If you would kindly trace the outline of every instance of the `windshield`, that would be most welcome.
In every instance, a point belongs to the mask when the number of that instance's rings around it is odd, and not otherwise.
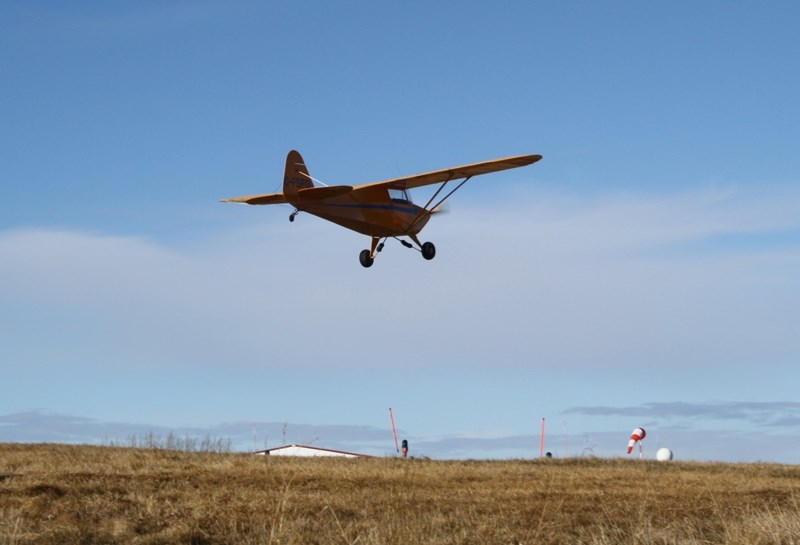
[[[389,189],[389,195],[392,200],[395,201],[410,203],[412,202],[407,190]]]

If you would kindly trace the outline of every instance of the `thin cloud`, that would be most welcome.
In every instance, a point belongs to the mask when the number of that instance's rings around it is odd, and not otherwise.
[[[39,410],[30,410],[0,416],[0,442],[45,442],[103,444],[123,444],[134,439],[141,440],[147,437],[165,438],[169,435],[202,439],[206,437],[229,440],[235,450],[252,450],[253,445],[257,448],[273,447],[288,443],[317,444],[330,448],[353,449],[369,451],[383,450],[382,445],[388,447],[391,441],[391,431],[368,426],[346,425],[312,425],[289,422],[232,422],[211,426],[172,427],[142,423],[108,422],[72,415]]]
[[[667,421],[671,419],[680,419],[730,421],[745,421],[756,425],[768,427],[783,427],[800,425],[800,403],[783,401],[779,402],[726,402],[704,403],[662,402],[647,403],[637,406],[616,407],[612,406],[579,406],[566,409],[562,414],[577,414],[589,416],[613,416],[658,419],[658,421]]]
[[[398,245],[388,244],[375,267],[363,271],[355,257],[367,240],[308,216],[292,225],[271,220],[251,229],[219,234],[179,247],[146,238],[47,229],[0,231],[0,297],[9,310],[0,320],[13,341],[0,349],[6,360],[37,366],[51,363],[126,366],[216,366],[306,368],[333,366],[352,369],[504,366],[557,365],[567,368],[598,367],[645,369],[666,364],[681,367],[723,363],[734,365],[795,360],[800,351],[796,308],[800,303],[794,272],[800,264],[797,245],[763,250],[751,247],[699,256],[642,250],[661,245],[713,238],[719,234],[798,228],[798,202],[781,191],[758,198],[754,215],[751,201],[712,191],[660,197],[630,197],[584,202],[529,193],[501,209],[463,210],[425,231],[441,248],[432,264]],[[401,338],[412,340],[416,358],[408,358],[400,351],[386,351]]]
[[[157,444],[165,444],[168,437],[193,440],[197,444],[207,438],[230,445],[234,451],[244,452],[291,443],[306,444],[379,456],[396,455],[390,430],[368,426],[331,425],[316,426],[285,422],[234,422],[206,427],[166,427],[157,425],[108,422],[72,415],[50,413],[38,409],[0,416],[0,442],[53,442],[79,444],[140,444],[152,437]],[[656,450],[663,446],[671,448],[679,460],[716,460],[734,462],[768,461],[790,463],[800,458],[800,445],[794,435],[753,431],[721,430],[692,430],[652,425],[648,427],[648,434],[644,447],[646,458],[652,458]],[[410,456],[443,459],[474,459],[539,458],[539,438],[537,434],[527,435],[485,431],[417,438],[399,429],[400,437],[408,439]],[[568,435],[545,434],[544,450],[558,458],[571,457],[624,457],[629,432],[628,428],[615,431],[599,431]]]

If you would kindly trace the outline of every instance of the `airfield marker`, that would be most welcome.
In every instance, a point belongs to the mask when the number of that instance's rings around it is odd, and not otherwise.
[[[389,411],[390,417],[395,445],[396,447],[396,451],[399,455],[400,449],[398,443],[396,429],[392,411],[392,409],[390,406]]]
[[[632,431],[627,448],[627,454],[631,454],[631,453],[637,442],[639,445],[639,459],[642,459],[643,455],[643,447],[642,442],[646,435],[646,431],[642,428],[637,428]]]
[[[541,460],[543,456],[544,442],[545,419],[545,418],[543,417],[541,420],[540,440],[539,445],[539,457]]]

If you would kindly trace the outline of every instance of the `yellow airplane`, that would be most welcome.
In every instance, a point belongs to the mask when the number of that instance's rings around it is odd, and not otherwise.
[[[309,174],[301,155],[293,150],[287,154],[282,193],[276,193],[229,198],[219,201],[254,205],[291,204],[295,209],[288,218],[292,222],[300,211],[306,212],[371,237],[371,247],[360,252],[359,259],[362,266],[371,267],[378,252],[382,252],[386,239],[395,238],[408,248],[415,248],[411,243],[396,237],[409,237],[427,261],[434,258],[436,250],[432,242],[421,243],[417,236],[433,214],[441,210],[440,205],[473,176],[529,165],[541,159],[542,155],[525,155],[498,159],[383,181],[354,186],[346,185],[314,186],[314,180]],[[432,184],[441,184],[423,207],[412,203],[408,190]],[[457,180],[463,180],[434,204],[433,203],[448,183]]]

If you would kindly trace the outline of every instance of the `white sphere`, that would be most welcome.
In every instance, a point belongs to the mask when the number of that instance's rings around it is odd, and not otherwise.
[[[659,461],[668,461],[672,460],[673,456],[672,452],[669,448],[663,447],[658,450],[656,454],[656,459]]]

